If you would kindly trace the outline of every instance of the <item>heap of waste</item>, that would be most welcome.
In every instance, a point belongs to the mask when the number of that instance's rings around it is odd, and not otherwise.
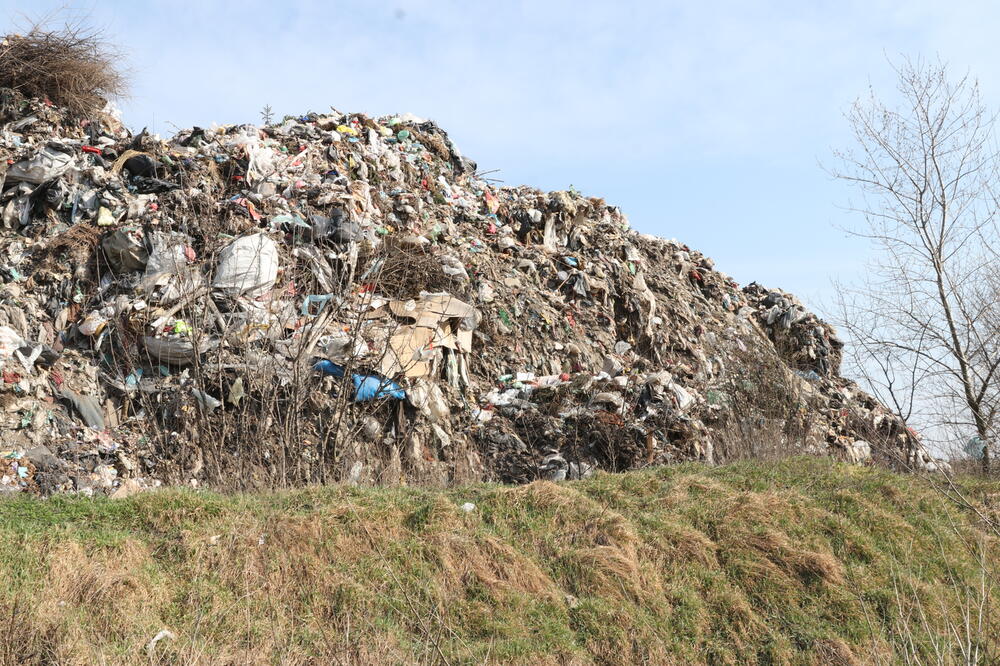
[[[0,490],[126,494],[163,482],[246,488],[322,482],[387,483],[519,482],[587,476],[594,469],[620,470],[686,460],[718,462],[779,451],[936,467],[904,423],[838,373],[842,345],[832,330],[787,293],[754,285],[742,288],[684,244],[635,232],[619,209],[575,191],[549,192],[491,184],[434,123],[409,116],[375,118],[337,112],[286,119],[279,124],[185,129],[169,140],[128,133],[112,115],[76,122],[51,105],[0,90],[0,432]]]

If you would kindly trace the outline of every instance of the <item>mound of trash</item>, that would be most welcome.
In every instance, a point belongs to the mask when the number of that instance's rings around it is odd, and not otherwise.
[[[481,176],[439,126],[409,115],[372,118],[357,114],[313,114],[262,127],[248,125],[187,129],[164,141],[145,132],[133,136],[111,114],[79,123],[51,104],[0,90],[0,366],[0,490],[126,494],[163,482],[246,488],[330,482],[442,484],[478,480],[510,482],[585,477],[595,469],[622,470],[686,460],[716,462],[794,452],[935,468],[914,432],[839,372],[842,344],[831,329],[789,294],[754,284],[741,288],[703,255],[676,241],[637,233],[617,207],[577,192],[500,186]]]

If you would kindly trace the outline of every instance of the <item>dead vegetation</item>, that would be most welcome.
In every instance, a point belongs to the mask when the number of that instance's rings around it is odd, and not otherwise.
[[[370,273],[370,285],[380,293],[392,298],[405,299],[418,297],[421,291],[430,292],[438,292],[450,289],[454,290],[460,285],[444,273],[440,259],[426,246],[404,244],[395,239],[387,239],[377,251],[365,251],[359,261],[359,275]]]
[[[107,100],[123,95],[127,89],[127,78],[114,47],[99,30],[88,27],[80,21],[67,23],[60,27],[51,27],[44,22],[33,23],[24,34],[9,34],[0,39],[0,87],[15,91],[20,97],[45,99],[77,116],[88,116],[102,110]]]
[[[779,459],[808,449],[808,412],[810,408],[796,378],[775,352],[764,345],[751,342],[752,347],[734,346],[727,351],[727,370],[711,393],[710,400],[721,407],[722,420],[714,459],[720,463],[751,459]]]
[[[34,274],[43,274],[55,264],[67,262],[78,267],[78,277],[91,278],[95,251],[100,241],[100,230],[92,225],[84,223],[80,223],[70,227],[65,231],[53,237],[44,247],[39,254],[39,267]]]

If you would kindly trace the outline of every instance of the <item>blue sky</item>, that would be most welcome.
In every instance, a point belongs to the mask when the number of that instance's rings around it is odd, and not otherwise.
[[[107,29],[126,55],[135,79],[131,97],[121,104],[128,125],[170,134],[173,127],[258,121],[260,108],[269,103],[278,115],[336,109],[381,114],[407,111],[436,120],[468,155],[510,185],[525,183],[548,189],[576,188],[621,206],[639,231],[678,239],[716,259],[718,268],[744,284],[754,280],[794,292],[820,311],[831,298],[831,278],[849,279],[860,270],[867,246],[837,229],[858,222],[843,210],[851,191],[825,174],[819,163],[832,164],[832,148],[850,145],[844,110],[871,85],[891,96],[894,84],[887,56],[936,56],[978,77],[990,102],[1000,94],[1000,73],[994,35],[1000,27],[1000,5],[987,2],[884,1],[742,2],[488,2],[414,0],[370,1],[144,1],[0,0],[0,21],[67,7]]]

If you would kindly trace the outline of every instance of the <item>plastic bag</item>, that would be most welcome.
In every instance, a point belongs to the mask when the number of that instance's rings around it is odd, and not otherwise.
[[[16,350],[25,344],[24,340],[18,332],[7,326],[0,326],[0,362],[11,357]]]
[[[152,247],[145,269],[142,284],[144,290],[149,291],[157,287],[165,287],[162,299],[166,301],[172,301],[196,290],[203,284],[203,278],[198,271],[188,266],[188,251],[190,239],[183,235],[154,232],[151,238]]]
[[[179,366],[191,365],[199,355],[208,349],[210,345],[203,341],[196,347],[190,337],[168,337],[160,338],[147,336],[143,339],[145,348],[151,359],[157,362]]]
[[[109,262],[116,271],[125,272],[140,270],[145,266],[149,258],[148,253],[141,239],[141,231],[130,228],[117,229],[102,240],[102,247]]]
[[[278,264],[278,251],[274,242],[262,232],[240,238],[234,241],[220,252],[220,259],[212,286],[233,296],[244,295],[253,298],[266,292],[273,286],[277,276]]]
[[[35,184],[41,184],[52,180],[62,175],[72,166],[73,157],[50,146],[45,146],[41,151],[31,158],[11,165],[6,173],[6,181],[20,181]]]
[[[355,390],[355,402],[364,402],[380,398],[391,398],[402,400],[406,398],[406,393],[396,382],[374,375],[352,374],[352,380]],[[345,372],[343,367],[329,360],[320,360],[313,367],[324,374],[340,378],[344,377]]]
[[[389,397],[400,400],[405,399],[405,393],[401,387],[395,382],[372,375],[362,376],[364,375],[353,374],[352,379],[355,389],[355,402],[363,402],[375,399]]]

